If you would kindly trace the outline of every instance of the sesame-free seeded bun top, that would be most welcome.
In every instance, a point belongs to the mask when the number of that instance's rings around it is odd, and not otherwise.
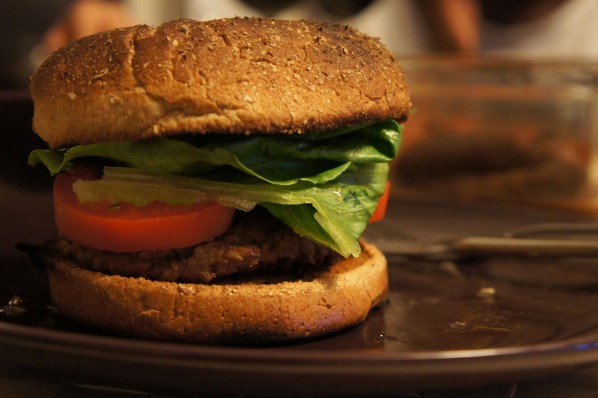
[[[55,52],[38,69],[30,79],[30,89],[34,105],[33,129],[52,149],[71,145],[145,138],[154,136],[186,133],[263,134],[315,132],[353,124],[393,118],[401,122],[407,118],[411,105],[407,84],[398,61],[380,42],[349,27],[320,22],[274,20],[254,18],[232,18],[212,21],[175,20],[155,28],[141,25],[104,32],[80,39]]]

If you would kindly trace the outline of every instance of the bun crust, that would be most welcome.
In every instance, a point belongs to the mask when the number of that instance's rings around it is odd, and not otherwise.
[[[57,51],[47,59],[30,79],[30,89],[35,106],[33,128],[53,149],[70,145],[143,138],[180,133],[290,133],[331,129],[353,124],[390,118],[402,121],[407,118],[411,106],[407,84],[398,61],[379,41],[348,27],[331,24],[302,21],[286,21],[251,18],[234,18],[204,22],[178,19],[155,28],[140,25],[88,36]]]
[[[372,308],[380,303],[388,291],[387,263],[385,257],[375,246],[362,242],[362,253],[360,257],[343,259],[314,279],[268,283],[257,281],[240,283],[203,285],[151,281],[146,279],[111,276],[79,268],[60,259],[48,268],[51,298],[59,311],[81,322],[113,332],[142,338],[220,344],[239,344],[273,342],[316,336],[333,332],[358,323],[364,319]]]

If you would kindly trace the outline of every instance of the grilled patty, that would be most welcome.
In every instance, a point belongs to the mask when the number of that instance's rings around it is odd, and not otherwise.
[[[212,241],[202,243],[190,248],[162,251],[144,251],[128,253],[118,253],[99,250],[82,246],[61,237],[51,242],[49,246],[51,256],[61,256],[72,259],[84,268],[99,272],[124,276],[141,277],[153,280],[207,283],[234,274],[244,274],[254,271],[267,271],[273,269],[285,272],[298,268],[326,265],[339,258],[335,252],[308,239],[300,237],[288,227],[270,215],[263,209],[258,208],[248,213],[238,211],[232,226],[227,232]]]

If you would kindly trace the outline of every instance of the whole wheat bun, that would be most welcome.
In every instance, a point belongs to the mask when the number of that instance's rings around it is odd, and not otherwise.
[[[325,23],[244,18],[235,18],[204,22],[178,20],[155,27],[140,25],[88,36],[57,51],[44,62],[30,79],[30,89],[34,105],[33,128],[53,149],[70,145],[143,138],[180,133],[290,133],[331,129],[353,124],[392,118],[402,122],[407,118],[411,106],[407,84],[398,61],[379,41],[348,27]]]
[[[63,260],[56,260],[48,269],[51,298],[60,312],[84,323],[116,333],[143,338],[217,344],[240,344],[274,342],[316,336],[333,332],[361,322],[373,307],[381,303],[388,290],[387,261],[381,252],[373,245],[362,242],[362,254],[356,258],[343,259],[313,279],[286,281],[274,283],[254,282],[206,285],[151,281],[147,279],[107,275],[77,267]]]

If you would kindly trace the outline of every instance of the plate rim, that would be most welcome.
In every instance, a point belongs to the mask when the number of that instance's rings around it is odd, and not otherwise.
[[[545,362],[539,359],[552,356],[570,358],[562,364],[582,364],[598,362],[598,330],[583,336],[531,344],[492,348],[447,350],[434,350],[387,352],[372,350],[349,351],[334,349],[315,349],[308,347],[300,349],[296,346],[266,346],[262,347],[242,346],[224,346],[141,340],[119,336],[99,335],[14,324],[0,321],[0,351],[5,340],[9,340],[13,343],[30,344],[35,345],[41,343],[42,347],[64,347],[65,342],[70,350],[82,351],[91,350],[107,352],[124,350],[130,355],[144,357],[156,357],[191,360],[234,361],[238,363],[266,362],[270,364],[283,364],[291,358],[295,364],[310,364],[324,366],[346,367],[379,364],[385,367],[391,364],[407,364],[453,361],[481,362],[486,359],[499,360],[523,359],[528,356],[533,356],[534,362]]]

